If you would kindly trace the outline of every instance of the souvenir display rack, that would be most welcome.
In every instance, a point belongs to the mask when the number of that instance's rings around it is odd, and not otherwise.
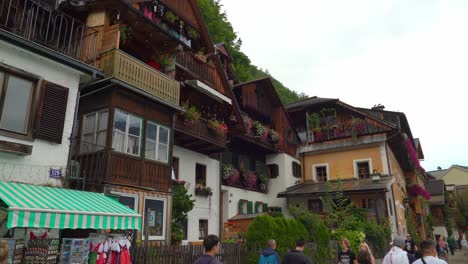
[[[22,239],[8,239],[8,245],[9,249],[8,258],[8,263],[11,264],[18,264],[22,263],[23,254],[24,246],[24,240]]]
[[[89,247],[90,239],[80,239],[64,238],[62,241],[61,255],[60,260],[60,264],[75,264],[88,263]]]
[[[23,262],[21,263],[28,264],[54,264],[57,262],[57,258],[59,254],[59,250],[60,240],[58,239],[35,239],[28,241],[27,247],[24,251]]]

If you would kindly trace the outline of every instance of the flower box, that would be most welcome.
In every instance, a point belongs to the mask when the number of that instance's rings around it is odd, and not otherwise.
[[[195,195],[199,196],[203,196],[207,197],[212,195],[213,194],[211,189],[212,188],[201,185],[197,185],[195,189]]]

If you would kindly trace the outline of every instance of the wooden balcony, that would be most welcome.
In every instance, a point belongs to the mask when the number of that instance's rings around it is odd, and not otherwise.
[[[180,52],[176,57],[176,62],[179,67],[190,74],[194,79],[201,81],[222,94],[226,94],[223,84],[219,75],[216,69],[216,67],[206,62],[201,61],[195,58],[195,54],[188,52]]]
[[[178,117],[176,121],[175,128],[175,134],[176,144],[183,147],[199,152],[203,153],[208,154],[218,153],[224,151],[226,148],[227,135],[222,135],[210,130],[208,127],[208,121],[204,119],[200,119],[192,124],[188,125],[184,124],[184,120],[183,117]]]
[[[112,151],[110,148],[76,140],[72,140],[71,152],[71,159],[67,167],[67,181],[72,189],[79,189],[102,192],[104,184],[115,184],[132,186],[144,188],[148,188],[161,191],[168,191],[171,183],[170,176],[170,166],[146,160],[139,157],[134,157],[116,152]]]
[[[115,49],[101,54],[101,58],[100,67],[103,71],[106,77],[112,77],[125,82],[142,90],[152,95],[160,98],[172,104],[179,105],[180,88],[180,84],[175,80],[118,49]]]

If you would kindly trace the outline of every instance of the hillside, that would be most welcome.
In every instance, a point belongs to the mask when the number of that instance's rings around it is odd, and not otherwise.
[[[286,87],[279,81],[269,74],[251,63],[249,57],[240,50],[242,43],[241,39],[238,37],[231,24],[228,20],[226,14],[221,9],[221,5],[219,0],[198,0],[198,4],[202,12],[213,42],[216,43],[224,42],[228,48],[234,60],[234,62],[232,66],[240,82],[242,82],[267,76],[270,76],[281,99],[284,104],[288,104],[306,97],[306,95],[302,93],[298,93]]]

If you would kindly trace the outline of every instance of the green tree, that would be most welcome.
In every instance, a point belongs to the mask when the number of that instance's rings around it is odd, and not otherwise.
[[[463,230],[464,228],[468,226],[468,191],[464,191],[458,194],[457,205],[457,210],[456,223],[458,227],[459,228]]]
[[[171,226],[172,230],[171,243],[176,244],[180,242],[183,238],[183,223],[187,221],[187,213],[193,209],[195,200],[191,199],[193,195],[189,195],[186,187],[184,182],[176,182],[174,181],[172,185],[173,194],[172,217]]]
[[[241,51],[242,40],[237,35],[232,25],[228,20],[226,13],[222,11],[222,6],[219,0],[198,0],[198,4],[202,13],[212,40],[216,43],[224,43],[233,58],[233,62],[232,67],[236,75],[240,82],[243,82],[263,77],[270,76],[275,87],[283,103],[288,104],[307,97],[305,94],[296,92],[286,87],[267,72],[260,69],[256,66],[252,64],[248,56]]]

